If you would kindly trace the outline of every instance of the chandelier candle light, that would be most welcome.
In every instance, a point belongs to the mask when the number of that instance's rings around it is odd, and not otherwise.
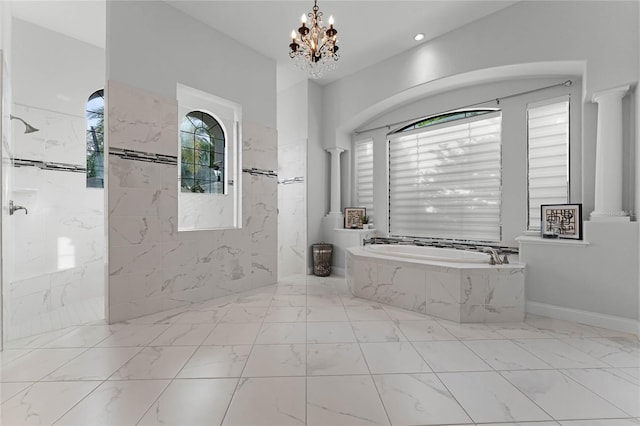
[[[314,4],[313,11],[307,14],[303,14],[301,20],[301,25],[296,32],[294,29],[291,34],[292,41],[289,46],[289,55],[295,62],[298,67],[308,73],[311,78],[320,78],[325,72],[335,69],[336,61],[339,59],[337,41],[337,31],[334,27],[334,21],[331,15],[329,19],[329,27],[324,27],[322,18],[323,13],[318,11],[317,0],[314,0]],[[307,15],[311,20],[311,26],[307,28]]]

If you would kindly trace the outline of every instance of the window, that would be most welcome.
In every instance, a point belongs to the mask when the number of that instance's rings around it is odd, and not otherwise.
[[[191,111],[183,118],[180,129],[181,147],[181,191],[184,192],[224,194],[225,170],[225,133],[220,123],[210,115],[201,111]]]
[[[88,99],[86,111],[87,124],[86,139],[86,151],[87,187],[104,188],[104,108],[105,104],[104,99],[104,90],[100,89],[92,94]]]
[[[478,110],[444,114],[444,117],[457,116],[455,120],[434,120],[438,116],[428,118],[433,121],[425,126],[417,126],[422,120],[404,128],[392,135],[389,140],[389,231],[391,235],[497,242],[501,240],[501,112],[493,110]]]
[[[367,216],[373,216],[373,140],[369,140],[355,143],[355,170],[356,202],[357,207],[365,207]]]
[[[562,204],[568,202],[569,182],[569,99],[565,97],[561,100],[557,99],[529,105],[527,109],[528,165],[528,230],[540,230],[540,204]]]

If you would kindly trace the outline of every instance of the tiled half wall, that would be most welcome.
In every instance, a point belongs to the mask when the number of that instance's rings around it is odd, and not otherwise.
[[[117,322],[204,300],[275,283],[277,275],[277,177],[242,174],[242,228],[236,229],[178,232],[178,165],[160,161],[142,161],[112,154],[108,156],[109,274],[109,323]],[[108,147],[171,157],[178,157],[177,128],[177,101],[109,80],[107,92],[108,122]],[[243,168],[277,170],[277,130],[244,120],[242,130]]]

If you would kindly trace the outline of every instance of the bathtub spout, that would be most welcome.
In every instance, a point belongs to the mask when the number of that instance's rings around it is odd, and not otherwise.
[[[498,250],[495,249],[490,247],[484,247],[482,251],[490,254],[490,264],[494,265],[498,264],[503,264],[503,263],[499,256]]]

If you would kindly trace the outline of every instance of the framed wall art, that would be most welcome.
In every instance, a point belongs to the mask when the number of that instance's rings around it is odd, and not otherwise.
[[[582,240],[582,204],[554,204],[552,205],[541,205],[541,237],[546,238],[573,239]]]
[[[366,208],[352,207],[348,207],[344,209],[344,228],[349,229],[363,229],[362,217],[366,215]]]

